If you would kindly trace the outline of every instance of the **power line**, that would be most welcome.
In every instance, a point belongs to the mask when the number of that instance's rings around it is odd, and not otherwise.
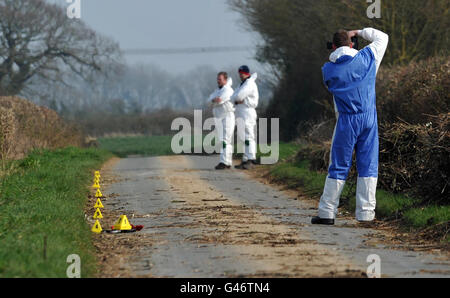
[[[232,46],[228,47],[203,47],[181,48],[166,48],[144,49],[129,49],[123,50],[123,53],[127,55],[160,55],[183,54],[187,54],[210,53],[231,52],[250,51],[251,47],[249,46]]]

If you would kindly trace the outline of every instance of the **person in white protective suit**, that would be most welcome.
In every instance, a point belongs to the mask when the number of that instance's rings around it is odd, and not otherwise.
[[[333,94],[337,120],[333,136],[328,173],[319,205],[318,216],[312,218],[312,224],[318,224],[333,225],[337,212],[340,197],[351,166],[353,152],[356,151],[356,163],[358,173],[356,195],[356,219],[360,222],[369,222],[374,220],[375,216],[376,197],[375,199],[378,173],[378,160],[379,148],[375,85],[377,72],[387,48],[389,38],[387,34],[372,28],[367,28],[362,30],[346,31],[342,30],[334,34],[333,43],[334,52],[330,56],[330,62],[326,63],[322,69],[324,82],[329,91]],[[351,38],[355,36],[359,36],[372,43],[360,51],[353,49]]]
[[[207,101],[213,105],[213,114],[214,116],[216,129],[218,133],[218,138],[221,144],[220,159],[220,163],[214,168],[218,170],[229,169],[232,164],[233,142],[233,137],[235,122],[234,107],[229,98],[233,95],[232,80],[226,72],[220,72],[217,76],[217,80],[218,88],[212,93]]]
[[[257,73],[250,74],[250,69],[245,64],[239,68],[239,75],[241,80],[241,84],[235,91],[231,98],[231,100],[235,103],[236,109],[235,113],[237,125],[237,134],[238,140],[244,144],[244,149],[242,163],[234,167],[238,169],[250,169],[254,163],[256,165],[256,132],[255,132],[257,121],[257,114],[255,109],[257,108],[259,99],[259,93],[258,88],[255,82],[257,78]]]

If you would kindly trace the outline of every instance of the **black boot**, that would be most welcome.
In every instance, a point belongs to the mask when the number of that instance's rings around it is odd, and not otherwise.
[[[334,219],[331,219],[321,218],[317,216],[311,219],[311,224],[315,224],[328,225],[334,225]]]
[[[214,168],[217,170],[221,170],[228,169],[231,167],[227,165],[221,162],[222,163],[220,163]]]
[[[249,160],[249,162],[250,162],[254,165],[258,165],[259,164],[258,160]]]

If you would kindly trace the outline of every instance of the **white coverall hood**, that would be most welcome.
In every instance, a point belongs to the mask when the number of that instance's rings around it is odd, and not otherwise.
[[[258,75],[256,72],[252,74],[248,79],[250,79],[254,81],[256,81],[257,77],[258,79]]]
[[[334,63],[341,57],[346,55],[349,56],[354,57],[358,52],[358,50],[351,48],[347,46],[343,46],[338,48],[330,54],[329,60]]]
[[[258,77],[258,73],[254,73],[237,88],[231,98],[232,101],[243,101],[244,103],[236,106],[237,109],[244,109],[248,108],[255,109],[258,105],[259,97],[259,93],[258,88],[255,82]]]

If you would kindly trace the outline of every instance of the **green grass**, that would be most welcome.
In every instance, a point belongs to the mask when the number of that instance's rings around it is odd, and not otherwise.
[[[402,218],[409,227],[422,228],[435,224],[444,223],[450,221],[450,206],[430,206],[422,208],[417,208],[418,200],[403,194],[394,194],[386,190],[378,189],[376,196],[377,200],[376,213],[378,218]],[[289,143],[280,143],[280,158],[281,162],[269,168],[269,175],[276,181],[281,182],[292,188],[300,187],[304,193],[319,198],[322,193],[324,184],[327,174],[322,172],[312,171],[309,168],[309,164],[308,160],[298,161],[282,161],[294,156],[301,149],[301,145]],[[355,189],[350,187],[347,182],[341,197],[343,201],[348,198],[344,206],[350,211],[354,213],[355,205]]]
[[[125,157],[131,155],[153,156],[170,155],[174,154],[171,147],[172,136],[131,136],[127,137],[115,137],[99,138],[100,148],[107,150],[120,157]],[[285,143],[281,142],[279,148],[279,160],[283,160],[298,152],[298,145],[293,143]],[[237,153],[237,146],[234,146],[234,157],[239,159],[242,155]],[[195,146],[194,139],[192,135],[191,140],[191,151],[193,154]],[[259,153],[259,147],[257,157],[259,157],[263,154]],[[267,156],[270,154],[264,154]]]
[[[293,143],[291,143],[279,142],[279,161],[283,161],[289,158],[294,156],[299,150],[300,149],[300,145]],[[257,157],[264,156],[268,156],[271,154],[261,154],[258,146],[258,150]],[[275,143],[274,143],[270,145],[271,147],[275,146]]]
[[[413,198],[406,196],[402,194],[394,194],[390,192],[381,189],[377,189],[376,197],[377,199],[376,213],[378,218],[384,218],[401,216],[400,213],[411,208],[416,204],[417,204],[417,200]]]
[[[172,155],[173,153],[171,149],[171,142],[172,136],[134,136],[130,137],[123,137],[99,138],[100,148],[107,150],[120,157],[125,157],[129,155],[157,156],[160,155]]]
[[[450,219],[450,206],[429,206],[421,208],[414,208],[410,209],[404,213],[404,218],[407,223],[411,226],[418,228],[426,227],[426,226],[439,224],[448,222]]]
[[[274,166],[270,170],[270,175],[277,181],[286,183],[290,187],[294,188],[297,187],[301,187],[304,192],[311,195],[319,195],[322,191],[324,184],[326,174],[318,172],[308,170],[309,165],[308,161],[303,161],[301,162],[282,162]]]
[[[112,155],[107,151],[95,149],[87,149],[68,148],[54,151],[35,151],[26,158],[17,162],[13,173],[3,178],[0,184],[0,277],[65,277],[68,265],[65,260],[69,254],[78,254],[81,259],[81,273],[83,277],[93,276],[96,270],[94,252],[91,242],[90,226],[86,222],[83,210],[87,199],[88,190],[93,174],[93,170],[97,169]],[[44,237],[47,237],[47,256],[44,260]]]

